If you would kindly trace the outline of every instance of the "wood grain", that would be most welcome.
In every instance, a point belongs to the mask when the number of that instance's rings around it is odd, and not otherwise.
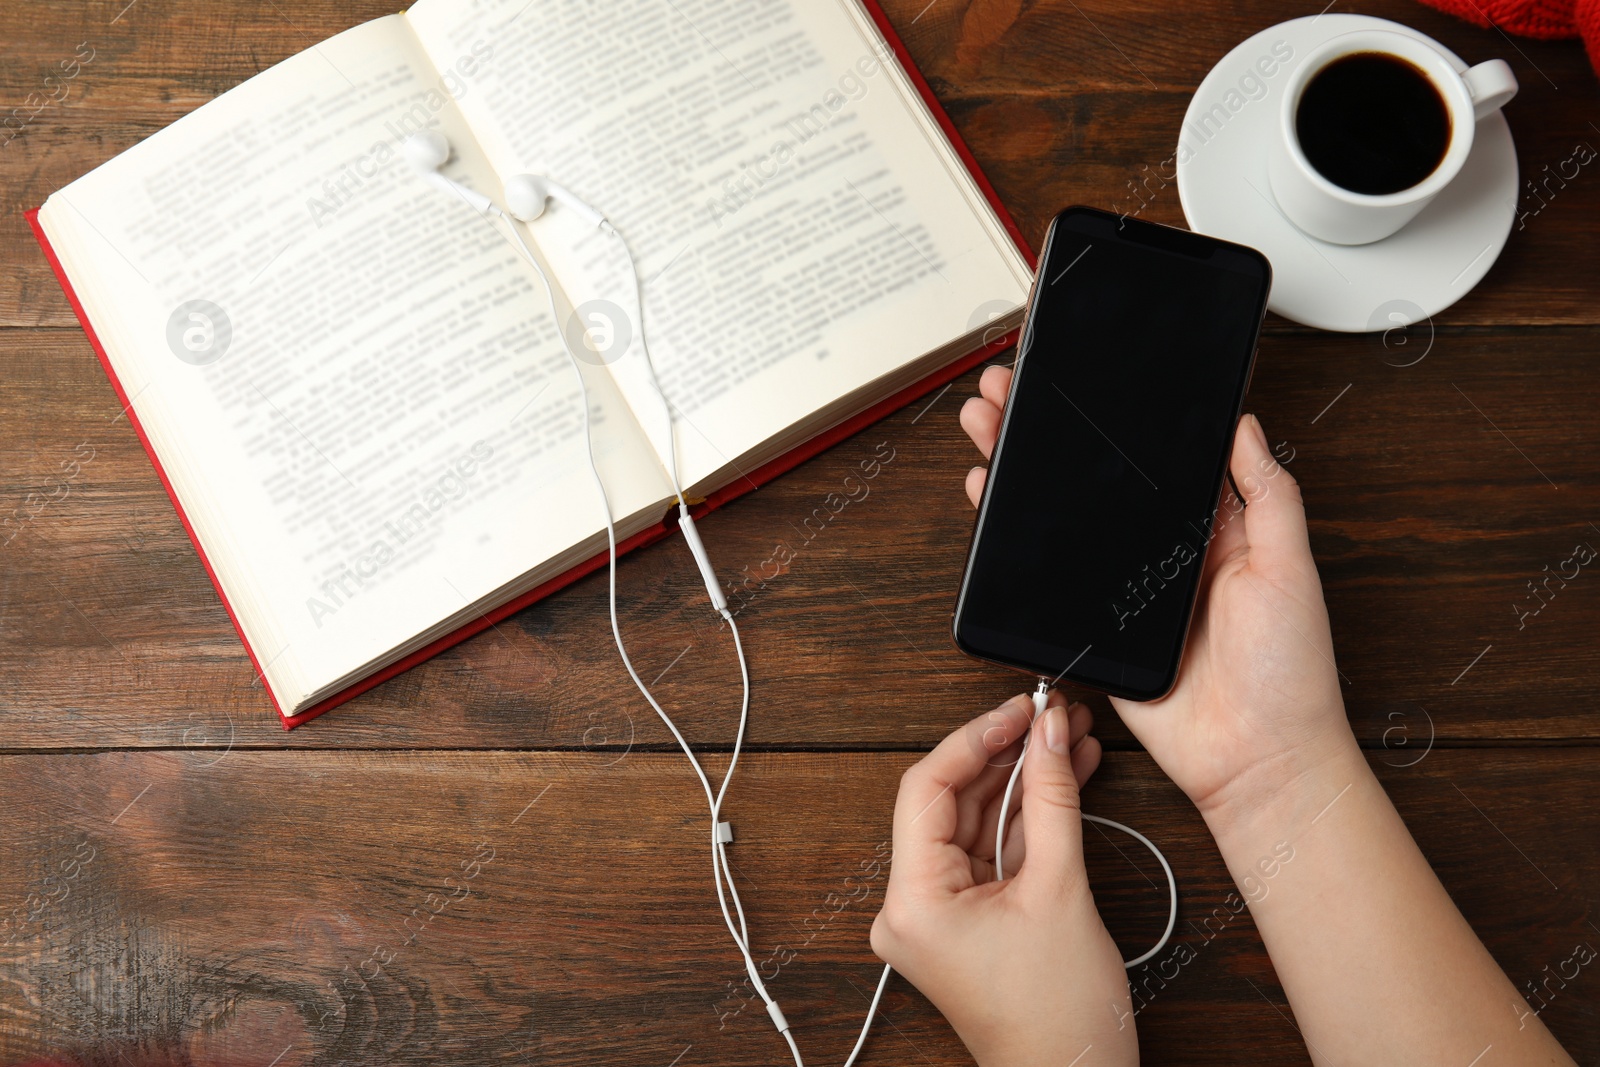
[[[719,928],[705,854],[703,797],[680,759],[663,755],[460,753],[121,753],[0,757],[0,802],[33,817],[0,830],[9,897],[49,899],[0,949],[10,979],[0,994],[0,1055],[64,1054],[71,1062],[201,1062],[305,1064],[632,1063],[773,1064],[783,1053]],[[759,953],[811,1062],[840,1063],[853,1040],[878,972],[865,939],[887,878],[885,839],[898,776],[912,754],[772,754],[751,758],[730,801],[736,870]],[[1600,865],[1600,816],[1592,806],[1593,750],[1433,753],[1410,769],[1375,765],[1453,896],[1518,985],[1600,937],[1586,922]],[[1229,877],[1194,810],[1142,755],[1113,754],[1086,793],[1086,808],[1142,826],[1169,852],[1184,891],[1177,935],[1187,952],[1133,978],[1146,992],[1137,1020],[1146,1061],[1156,1063],[1308,1062],[1247,912],[1229,915]],[[1158,932],[1166,905],[1159,867],[1131,841],[1089,834],[1090,873],[1111,931],[1130,956]],[[944,1021],[902,980],[894,981],[864,1063],[970,1063]],[[1543,1017],[1582,1063],[1600,1055],[1593,982],[1586,970],[1551,998]],[[1536,800],[1520,788],[1532,776],[1541,782]]]
[[[54,190],[276,61],[391,8],[376,3],[98,0],[76,7],[0,2],[0,97],[19,107],[82,42],[95,51],[68,94],[0,148],[0,511],[0,685],[0,1036],[0,1059],[85,1064],[770,1064],[784,1060],[715,918],[697,785],[620,670],[603,621],[604,581],[590,578],[292,734],[283,732],[197,559],[21,215]],[[1356,735],[1448,889],[1519,988],[1598,938],[1600,579],[1585,573],[1531,605],[1529,588],[1583,541],[1600,546],[1599,179],[1591,166],[1544,198],[1525,191],[1508,248],[1477,290],[1424,326],[1387,338],[1327,335],[1269,318],[1249,405],[1296,457]],[[732,797],[737,872],[763,958],[785,959],[775,983],[811,1063],[843,1062],[878,973],[865,939],[884,886],[880,857],[898,773],[950,729],[1021,687],[1021,680],[959,657],[947,639],[948,614],[972,519],[959,479],[978,458],[955,420],[974,373],[727,507],[701,527],[739,602],[756,685],[750,755]],[[1030,242],[1061,205],[1085,201],[1181,225],[1176,187],[1154,179],[1192,92],[1238,39],[1323,4],[1049,0],[889,0],[889,15]],[[1136,1019],[1148,1063],[1308,1063],[1249,914],[1219,919],[1233,886],[1196,814],[1097,699],[1098,731],[1110,750],[1086,806],[1141,827],[1169,851],[1182,889],[1179,935],[1197,959],[1174,973],[1134,973],[1149,1002]],[[700,608],[691,560],[670,542],[633,555],[621,566],[622,611],[640,666],[698,747],[725,747],[733,732],[737,671],[726,636]],[[1508,111],[1525,179],[1600,141],[1594,77],[1577,43],[1510,40],[1406,0],[1379,0],[1361,10],[1415,25],[1471,60],[1505,57],[1523,85]],[[1125,952],[1139,951],[1161,925],[1160,873],[1134,845],[1090,834],[1089,865],[1101,908]],[[970,1063],[947,1025],[914,990],[895,980],[864,1063]],[[1581,971],[1542,1014],[1579,1062],[1600,1062],[1596,975]],[[868,497],[830,515],[823,501],[882,442],[895,451]],[[796,555],[774,578],[765,563],[781,541]]]

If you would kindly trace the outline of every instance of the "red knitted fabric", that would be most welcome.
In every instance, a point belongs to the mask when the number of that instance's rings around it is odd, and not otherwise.
[[[1600,73],[1600,0],[1422,0],[1431,6],[1486,28],[1493,26],[1507,33],[1545,39],[1582,37],[1593,67]]]

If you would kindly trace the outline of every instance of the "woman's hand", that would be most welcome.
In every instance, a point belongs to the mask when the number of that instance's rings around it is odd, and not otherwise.
[[[1051,705],[1036,725],[1018,788],[1021,794],[1021,818],[1009,817],[1004,852],[1005,881],[994,880],[994,837],[1003,793],[1033,709],[1031,698],[1020,695],[956,731],[903,776],[894,814],[894,856],[885,904],[872,925],[873,950],[920,989],[949,1021],[982,1067],[1061,1067],[1093,1048],[1081,1064],[1137,1063],[1138,1051],[1132,1016],[1117,1007],[1128,1003],[1127,973],[1094,905],[1084,867],[1079,789],[1099,764],[1100,750],[1087,706],[1064,707],[1054,693]]]
[[[1167,696],[1147,704],[1112,698],[1114,709],[1164,770],[1214,824],[1281,792],[1320,763],[1353,755],[1356,745],[1345,716],[1322,590],[1310,549],[1298,484],[1272,455],[1258,420],[1247,414],[1238,427],[1230,467],[1247,508],[1229,491],[1218,511],[1187,646],[1176,685]],[[961,424],[987,458],[993,451],[1012,371],[992,366],[980,378],[981,397],[971,398],[961,412]],[[967,475],[967,492],[976,505],[987,473],[977,467]]]

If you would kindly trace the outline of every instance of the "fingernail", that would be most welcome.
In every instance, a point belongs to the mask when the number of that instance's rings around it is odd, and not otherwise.
[[[1252,414],[1250,418],[1254,428],[1254,433],[1264,450],[1270,451],[1265,434],[1264,429],[1258,417]]]
[[[1043,727],[1045,744],[1054,754],[1063,755],[1069,753],[1070,742],[1069,729],[1065,709],[1057,707],[1048,710],[1045,716]]]

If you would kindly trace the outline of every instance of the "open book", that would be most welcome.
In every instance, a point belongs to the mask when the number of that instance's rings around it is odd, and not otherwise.
[[[281,713],[292,726],[554,588],[605,554],[604,516],[585,459],[578,385],[558,330],[582,345],[596,456],[621,538],[640,543],[661,532],[674,497],[665,467],[669,432],[687,496],[716,503],[749,488],[816,441],[958,369],[1018,321],[1032,277],[1029,256],[876,11],[851,0],[613,0],[597,5],[538,0],[424,0],[406,12],[354,27],[257,75],[49,197],[34,223]],[[417,129],[442,131],[456,150],[444,173],[500,201],[504,179],[523,172],[548,175],[605,213],[638,257],[648,345],[673,412],[671,427],[648,425],[636,382],[608,354],[636,345],[640,311],[619,246],[558,203],[523,229],[553,284],[555,316],[534,272],[486,218],[414,173],[399,147]]]

